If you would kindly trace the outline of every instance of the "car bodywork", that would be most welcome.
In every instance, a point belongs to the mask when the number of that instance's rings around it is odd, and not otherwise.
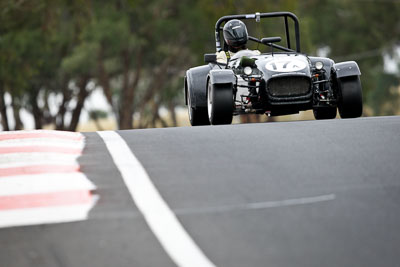
[[[331,59],[322,57],[314,57],[301,53],[300,46],[299,21],[293,13],[287,12],[275,12],[225,16],[217,20],[215,34],[217,52],[228,50],[226,43],[222,45],[220,36],[223,24],[232,19],[239,19],[243,20],[254,19],[258,22],[262,19],[281,16],[284,20],[286,40],[286,46],[277,45],[276,42],[282,41],[280,37],[274,37],[259,39],[249,36],[249,40],[269,46],[272,50],[267,53],[257,54],[250,50],[241,50],[228,60],[227,64],[217,63],[215,54],[205,54],[206,65],[190,68],[186,73],[184,84],[185,99],[188,106],[191,125],[218,124],[226,124],[231,122],[233,115],[249,114],[253,113],[274,116],[294,114],[304,110],[313,110],[316,119],[331,119],[336,117],[336,111],[338,107],[342,118],[352,118],[362,116],[362,93],[360,79],[361,72],[356,62],[352,61],[336,63]],[[295,47],[292,47],[289,29],[289,20],[293,21],[294,27]]]

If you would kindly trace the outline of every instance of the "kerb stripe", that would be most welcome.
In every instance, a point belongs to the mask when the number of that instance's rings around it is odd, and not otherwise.
[[[33,165],[31,166],[27,165],[25,166],[18,167],[4,168],[0,168],[0,177],[7,176],[13,176],[30,174],[30,175],[46,173],[66,173],[77,172],[81,169],[79,165]]]
[[[59,147],[53,146],[17,146],[15,147],[0,147],[0,154],[22,153],[40,152],[41,153],[57,153],[72,154],[76,154],[78,155],[82,153],[82,149],[78,148]]]
[[[82,190],[78,191],[54,192],[49,193],[37,194],[26,195],[4,196],[0,196],[0,210],[19,209],[25,209],[38,207],[61,206],[79,204],[86,204],[91,202],[91,195],[90,191],[86,190]]]
[[[79,141],[83,140],[83,136],[79,134],[73,133],[69,133],[67,132],[63,133],[51,131],[39,131],[29,132],[22,131],[18,132],[11,132],[7,133],[5,132],[0,135],[0,141],[14,139],[18,139],[39,138],[52,138],[63,139]]]

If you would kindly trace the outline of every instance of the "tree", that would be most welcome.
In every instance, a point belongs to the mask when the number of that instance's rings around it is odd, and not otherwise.
[[[364,98],[364,102],[373,107],[376,114],[381,114],[379,108],[369,95],[376,88],[384,86],[378,90],[382,93],[381,97],[385,100],[379,102],[391,101],[392,97],[390,94],[384,94],[388,89],[384,83],[379,82],[380,78],[385,77],[384,72],[383,58],[385,54],[391,54],[400,45],[398,37],[400,34],[400,24],[396,14],[400,14],[400,4],[393,1],[357,1],[351,0],[335,1],[331,0],[321,1],[311,0],[306,2],[302,2],[301,9],[302,14],[308,18],[306,25],[310,40],[315,46],[315,48],[328,48],[330,57],[337,61],[356,60],[360,67],[362,74],[361,78],[363,87]]]

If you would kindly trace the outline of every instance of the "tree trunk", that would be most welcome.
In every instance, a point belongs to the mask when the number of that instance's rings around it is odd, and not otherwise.
[[[130,64],[130,54],[126,50],[123,54],[124,65],[123,88],[122,93],[120,97],[119,122],[119,129],[131,129],[133,126],[133,117],[134,109],[133,104],[136,88],[140,79],[141,72],[142,68],[141,64],[142,60],[142,54],[140,50],[139,50],[136,56],[137,61],[136,62],[136,66],[135,77],[131,86],[129,82]]]
[[[175,127],[177,127],[178,126],[176,114],[175,109],[176,106],[172,100],[170,100],[168,106],[169,111],[171,118],[172,122],[172,126]]]
[[[138,124],[138,129],[142,129],[147,128],[149,127],[149,123],[148,121],[145,117],[141,116],[140,115],[139,126]]]
[[[103,48],[100,48],[98,62],[98,77],[99,83],[103,89],[104,95],[105,95],[107,100],[111,107],[112,105],[113,107],[112,98],[112,94],[110,85],[110,81],[109,76],[106,70],[105,71],[104,61]]]
[[[35,125],[35,129],[41,129],[43,128],[42,119],[42,112],[38,105],[37,101],[38,93],[39,95],[39,90],[33,86],[31,89],[30,96],[30,100],[32,107],[32,114],[34,118]]]
[[[155,128],[158,126],[156,124],[158,120],[160,122],[162,127],[168,127],[168,124],[161,117],[159,113],[160,105],[161,105],[160,101],[154,101],[153,99],[152,103],[153,107],[151,108],[153,109],[151,123],[152,127]]]
[[[71,101],[72,91],[68,88],[69,82],[69,78],[64,78],[64,80],[62,86],[62,95],[63,97],[61,105],[60,105],[58,113],[56,117],[56,129],[59,130],[64,130],[66,129],[65,120],[65,115],[67,111],[67,104],[68,106],[70,99]]]
[[[79,89],[78,98],[77,104],[73,112],[70,124],[68,128],[69,131],[76,131],[79,121],[80,115],[84,105],[84,103],[89,93],[86,89],[87,84],[89,81],[89,77],[87,76],[82,76],[78,84]]]
[[[4,93],[5,95],[4,89],[2,84],[0,84],[0,107],[1,121],[2,127],[4,131],[8,131],[10,130],[9,127],[6,108],[4,97]]]
[[[146,91],[146,93],[143,98],[140,102],[139,111],[142,112],[146,105],[162,87],[166,80],[167,76],[167,70],[169,66],[170,66],[172,61],[175,57],[172,55],[168,58],[166,58],[160,66],[158,70],[154,73],[153,77],[155,77],[151,82]]]
[[[133,93],[132,91],[132,87],[129,86],[130,63],[130,56],[128,52],[124,52],[123,55],[124,68],[123,75],[123,85],[120,104],[119,117],[119,128],[122,129],[131,129],[132,127],[131,109],[132,103],[131,101]]]
[[[12,104],[13,112],[15,123],[14,131],[15,130],[22,130],[23,128],[23,123],[20,117],[20,113],[19,115],[20,109],[20,105],[17,99],[13,96],[12,97]]]
[[[98,59],[98,81],[103,90],[103,92],[106,98],[108,103],[111,107],[115,117],[116,117],[117,121],[119,121],[118,116],[119,118],[119,114],[118,107],[113,102],[111,85],[110,84],[110,75],[105,68],[104,63],[104,56],[103,47],[101,47],[99,52]]]
[[[98,131],[103,131],[104,130],[100,123],[98,118],[97,118],[93,120]]]
[[[50,112],[49,98],[50,91],[48,90],[46,90],[44,95],[43,100],[44,105],[41,110],[42,110],[42,120],[45,126],[46,125],[51,124],[55,124],[55,117],[57,116],[52,116],[51,112]]]

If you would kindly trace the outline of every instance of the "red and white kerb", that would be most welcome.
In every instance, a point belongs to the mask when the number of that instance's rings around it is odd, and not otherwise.
[[[95,187],[80,170],[79,164],[77,160],[82,153],[84,146],[84,135],[77,133],[59,131],[38,130],[34,131],[26,131],[4,132],[0,133],[0,227],[7,227],[38,224],[57,223],[82,220],[86,219],[98,196],[91,195]]]

